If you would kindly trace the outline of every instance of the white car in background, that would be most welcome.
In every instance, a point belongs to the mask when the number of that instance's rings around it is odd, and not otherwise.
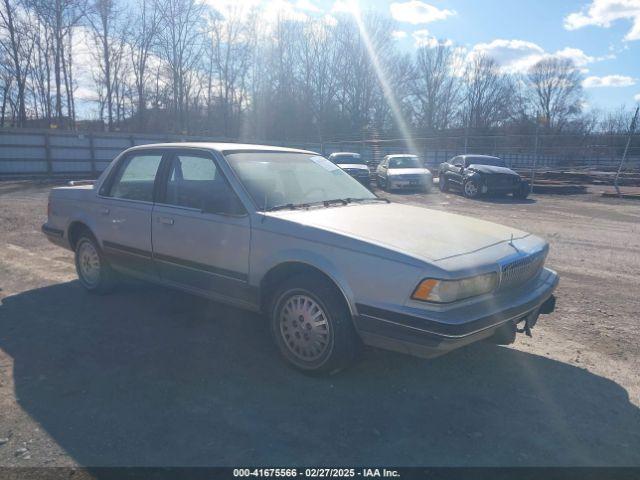
[[[423,165],[421,160],[416,155],[404,154],[386,155],[376,169],[376,182],[378,187],[390,191],[394,189],[415,189],[429,192],[433,185],[433,177],[431,172]]]
[[[360,154],[351,152],[336,152],[329,155],[328,159],[369,189],[370,184],[370,169],[362,159]]]

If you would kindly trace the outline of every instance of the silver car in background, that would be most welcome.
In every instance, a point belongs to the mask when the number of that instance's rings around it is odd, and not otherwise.
[[[417,155],[403,154],[386,155],[376,169],[376,182],[378,187],[390,191],[394,189],[415,189],[428,192],[433,188],[433,175],[422,163]]]
[[[122,273],[264,314],[269,319],[271,332],[279,351],[290,364],[306,372],[335,372],[353,360],[361,343],[430,358],[487,337],[498,343],[513,342],[518,324],[528,334],[541,313],[553,312],[558,275],[544,266],[549,246],[544,240],[520,230],[454,214],[389,202],[374,195],[333,163],[313,152],[257,145],[203,143],[134,146],[117,157],[94,184],[51,189],[47,221],[41,229],[52,242],[75,252],[75,263],[80,282],[89,292],[106,293],[112,290]]]

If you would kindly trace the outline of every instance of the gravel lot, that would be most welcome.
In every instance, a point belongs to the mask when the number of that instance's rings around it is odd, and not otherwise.
[[[513,203],[509,198],[473,201],[449,194],[393,194],[392,200],[474,215],[539,234],[551,242],[550,266],[561,273],[557,312],[541,318],[532,339],[521,336],[512,347],[477,344],[431,361],[370,349],[356,366],[332,378],[309,378],[289,369],[279,360],[262,317],[164,289],[132,283],[109,297],[86,294],[76,280],[71,254],[48,243],[39,230],[46,213],[46,196],[51,185],[28,182],[0,182],[0,466],[108,465],[311,465],[640,465],[640,348],[638,340],[638,313],[640,309],[640,201],[603,199],[592,193],[571,196],[535,195],[527,202]]]

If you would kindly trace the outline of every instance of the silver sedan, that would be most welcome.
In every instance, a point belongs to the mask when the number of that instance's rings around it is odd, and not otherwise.
[[[512,343],[517,329],[529,333],[540,315],[554,310],[553,292],[558,282],[558,274],[544,266],[549,246],[544,240],[520,230],[454,214],[393,203],[378,197],[333,163],[314,152],[256,145],[199,143],[134,146],[114,160],[94,185],[58,187],[51,190],[48,219],[41,229],[52,242],[74,251],[79,282],[90,292],[107,293],[114,288],[120,275],[124,274],[265,314],[279,352],[291,365],[306,372],[335,372],[353,360],[361,343],[431,358],[487,337],[498,343]]]

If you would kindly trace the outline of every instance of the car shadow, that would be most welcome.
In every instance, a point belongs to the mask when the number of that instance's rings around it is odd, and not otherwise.
[[[262,317],[160,288],[132,284],[107,297],[87,294],[76,281],[36,289],[4,298],[0,307],[0,348],[13,358],[15,395],[24,411],[81,466],[127,465],[178,466],[205,465],[640,465],[640,413],[620,385],[580,368],[510,348],[479,344],[430,361],[372,349],[365,352],[360,363],[328,379],[305,376],[283,365],[269,338],[267,325]]]
[[[529,197],[525,199],[521,199],[515,198],[510,195],[483,195],[471,200],[479,201],[485,203],[508,204],[533,204],[537,203],[537,200]]]

